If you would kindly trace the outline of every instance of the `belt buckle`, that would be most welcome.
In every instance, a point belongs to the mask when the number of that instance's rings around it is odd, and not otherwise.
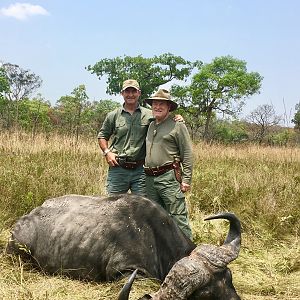
[[[151,169],[153,176],[157,176],[158,173],[159,175],[159,170],[160,172],[159,167],[155,167]]]
[[[135,169],[137,164],[136,162],[127,162],[127,164],[126,162],[127,166],[131,169]]]
[[[126,160],[124,163],[124,168],[131,169],[136,169],[138,165],[136,161],[130,161]]]

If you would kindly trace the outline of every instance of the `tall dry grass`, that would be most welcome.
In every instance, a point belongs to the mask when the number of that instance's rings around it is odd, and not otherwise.
[[[245,146],[230,146],[198,144],[194,146],[195,164],[192,189],[188,196],[189,207],[191,222],[196,242],[221,243],[228,229],[227,224],[221,221],[204,222],[203,217],[209,214],[225,210],[233,211],[240,217],[243,227],[243,239],[240,257],[229,266],[233,271],[235,285],[243,299],[300,299],[300,252],[299,239],[300,189],[300,148],[274,148],[249,145]],[[71,193],[95,195],[103,195],[105,191],[106,166],[99,152],[96,140],[81,140],[77,143],[72,138],[57,136],[50,137],[39,135],[33,140],[25,134],[12,134],[0,133],[0,299],[115,299],[117,293],[124,281],[104,284],[80,282],[57,276],[48,276],[36,271],[17,258],[11,258],[6,255],[4,250],[10,227],[19,216],[28,212],[48,198]],[[131,299],[136,299],[141,295],[157,288],[158,284],[149,280],[140,280],[135,283]]]
[[[300,227],[299,219],[300,215],[300,148],[282,148],[260,147],[254,145],[229,147],[218,145],[211,146],[203,144],[199,144],[194,147],[195,159],[195,168],[193,176],[192,192],[189,197],[192,216],[195,220],[196,211],[213,212],[227,210],[235,212],[241,218],[244,230],[249,233],[259,236],[268,243],[272,238],[279,239],[289,238],[290,235],[299,237]]]
[[[22,134],[14,135],[2,134],[0,146],[0,191],[1,197],[0,224],[5,225],[10,225],[15,218],[29,211],[36,206],[42,203],[47,198],[64,194],[80,194],[103,195],[105,190],[105,180],[106,168],[99,152],[96,139],[87,141],[83,140],[77,143],[72,138],[57,136],[49,138],[41,135],[32,140],[29,136]]]

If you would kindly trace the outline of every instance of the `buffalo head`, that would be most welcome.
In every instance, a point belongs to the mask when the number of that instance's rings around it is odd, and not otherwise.
[[[232,261],[237,258],[240,249],[241,241],[241,224],[237,217],[231,213],[223,213],[206,218],[205,220],[220,219],[226,219],[230,221],[230,228],[227,236],[222,246],[205,245],[207,244],[197,246],[190,255],[183,258],[175,263],[161,285],[159,290],[153,295],[145,294],[140,300],[150,299],[157,300],[184,300],[188,299],[209,300],[217,299],[230,300],[236,300],[240,299],[236,292],[232,282],[231,272],[226,266]],[[138,270],[136,270],[131,276],[119,295],[119,300],[128,300],[130,289]]]

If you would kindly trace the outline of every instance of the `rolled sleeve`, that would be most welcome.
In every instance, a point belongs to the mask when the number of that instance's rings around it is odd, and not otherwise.
[[[114,117],[115,111],[108,113],[106,117],[98,134],[97,138],[100,139],[104,139],[108,141],[112,135],[114,131],[114,125],[115,127],[114,121]]]

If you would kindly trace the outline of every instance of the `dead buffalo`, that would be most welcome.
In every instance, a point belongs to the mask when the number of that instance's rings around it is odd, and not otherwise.
[[[30,259],[41,269],[49,273],[65,274],[75,278],[102,281],[114,280],[121,276],[130,274],[133,270],[138,269],[143,276],[155,278],[163,280],[175,262],[190,254],[195,246],[181,231],[170,216],[166,213],[164,209],[147,199],[140,196],[126,194],[109,197],[96,197],[76,195],[68,195],[47,200],[40,206],[18,220],[14,226],[7,248],[7,253],[14,253]]]
[[[227,266],[231,261],[237,258],[239,252],[241,240],[241,226],[239,221],[234,214],[228,213],[225,213],[207,218],[206,220],[224,218],[230,221],[230,228],[226,239],[223,245],[219,247],[211,245],[201,245],[196,247],[189,256],[183,258],[176,262],[164,280],[158,292],[151,296],[147,294],[138,300],[154,299],[152,300],[190,300],[194,299],[201,300],[215,300],[219,299],[226,300],[238,300],[240,299],[232,283],[232,278],[231,273]],[[135,270],[128,282],[124,287],[119,296],[118,300],[128,300],[130,289],[134,279],[138,270]]]

